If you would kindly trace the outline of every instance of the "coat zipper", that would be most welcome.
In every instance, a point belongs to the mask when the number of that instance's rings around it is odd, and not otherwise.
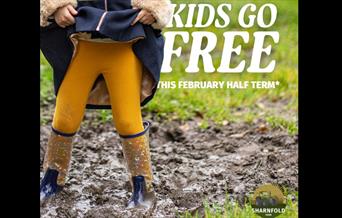
[[[96,31],[99,31],[104,19],[106,14],[107,14],[108,10],[108,7],[107,0],[104,0],[105,7],[105,11],[102,15],[98,24],[96,28]]]
[[[96,31],[99,31],[102,24],[106,15],[108,12],[108,5],[107,1],[109,0],[104,0],[105,10],[105,11],[102,15],[96,28]],[[144,39],[144,37],[138,37],[137,38],[127,41],[127,42],[131,43],[129,42],[133,42],[140,39]]]
[[[102,24],[105,16],[107,13],[107,11],[102,14],[104,15],[102,15],[100,20],[96,28],[96,31],[99,31]]]

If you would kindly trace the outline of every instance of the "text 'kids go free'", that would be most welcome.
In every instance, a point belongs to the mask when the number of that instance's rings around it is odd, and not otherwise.
[[[173,57],[180,57],[182,54],[182,46],[174,48],[176,37],[180,37],[184,45],[190,43],[190,37],[192,37],[192,42],[188,65],[185,70],[187,73],[196,73],[200,71],[199,64],[200,56],[203,61],[204,72],[209,73],[215,72],[224,73],[240,73],[246,70],[250,73],[270,73],[274,71],[276,65],[276,61],[272,60],[264,66],[261,66],[261,62],[262,56],[270,56],[272,51],[272,45],[265,46],[265,42],[266,38],[271,38],[274,44],[278,44],[280,36],[278,31],[272,31],[266,30],[273,26],[277,19],[277,8],[274,4],[268,3],[258,7],[252,3],[243,5],[239,11],[238,18],[238,23],[241,28],[246,29],[245,31],[227,31],[223,33],[224,43],[219,66],[215,68],[211,54],[215,51],[218,42],[217,35],[210,31],[194,31],[190,33],[189,31],[167,31],[164,33],[165,39],[165,44],[164,59],[161,72],[168,73],[172,72],[171,62]],[[233,7],[232,4],[221,4],[216,8],[210,4],[173,4],[174,10],[173,17],[167,27],[172,28],[206,28],[213,25],[218,29],[228,29],[231,22],[229,14]],[[245,44],[254,39],[249,65],[246,64],[246,60],[243,60],[234,67],[231,66],[231,60],[234,55],[241,55],[242,45],[234,46],[237,38],[241,38]],[[257,27],[265,30],[250,33],[246,30],[253,27]],[[271,15],[266,20],[266,13]],[[202,45],[205,40],[207,42],[205,46]],[[197,11],[197,16],[194,15]]]

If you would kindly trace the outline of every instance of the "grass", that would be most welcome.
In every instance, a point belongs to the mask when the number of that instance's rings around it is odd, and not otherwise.
[[[296,121],[291,121],[284,119],[280,117],[269,116],[271,117],[267,117],[266,120],[273,128],[278,127],[282,129],[287,130],[288,133],[292,135],[298,133],[298,125],[294,122]]]
[[[185,45],[180,39],[176,39],[175,46],[183,46],[183,54],[182,58],[174,58],[172,62],[173,73],[162,73],[161,77],[161,81],[196,80],[205,81],[205,80],[228,81],[265,80],[280,81],[281,85],[275,89],[256,89],[248,88],[243,90],[235,89],[215,89],[211,90],[203,89],[159,89],[155,97],[143,110],[147,112],[152,112],[158,116],[166,118],[190,119],[200,112],[204,125],[208,120],[212,120],[217,123],[228,121],[237,122],[241,121],[250,123],[261,118],[265,120],[274,128],[283,128],[288,130],[292,134],[297,133],[298,68],[297,70],[298,61],[297,57],[298,49],[297,23],[298,21],[297,0],[289,0],[285,1],[274,1],[278,8],[278,18],[274,26],[269,30],[277,30],[280,34],[280,43],[274,46],[274,52],[270,58],[277,60],[276,70],[272,73],[268,74],[253,74],[245,72],[238,74],[206,73],[202,71],[194,74],[189,74],[184,71],[187,66],[188,59],[192,41]],[[215,67],[218,67],[223,44],[223,39],[222,34],[226,31],[236,30],[242,31],[237,22],[238,12],[242,5],[251,1],[241,0],[234,0],[229,2],[234,6],[230,14],[231,22],[229,29],[217,29],[213,27],[209,27],[205,29],[199,29],[202,31],[210,31],[215,32],[218,38],[218,42],[217,47],[213,55]],[[54,98],[53,93],[51,68],[45,59],[42,54],[41,59],[41,104],[48,104],[52,102]],[[233,58],[233,62],[237,63],[246,58],[248,64],[249,52],[253,44],[253,40],[246,44],[243,44],[241,56]],[[280,102],[285,99],[287,104],[274,107],[262,108],[256,107],[260,101],[271,102]],[[110,111],[99,111],[100,120],[106,121],[110,119],[111,115]],[[226,1],[220,0],[214,1],[205,0],[192,2],[210,3],[216,6]],[[258,7],[266,2],[273,2],[268,0],[253,1]],[[247,30],[251,33],[260,30],[258,27],[253,27]],[[185,28],[180,31],[196,31],[196,28]],[[163,31],[167,31],[180,30],[175,28],[168,28]],[[182,0],[173,0],[174,3],[184,2]],[[277,108],[282,107],[284,112],[279,112]],[[182,17],[186,18],[184,13]]]
[[[204,217],[207,218],[260,218],[260,216],[256,215],[253,211],[251,204],[246,202],[243,206],[240,206],[238,202],[233,200],[229,200],[229,198],[227,195],[225,202],[221,206],[215,203],[209,203],[206,201],[204,201]],[[286,208],[285,213],[282,214],[276,217],[280,218],[298,218],[298,193],[296,192],[291,194],[285,193],[285,196],[287,196]],[[178,216],[184,218],[198,218],[203,217],[198,210],[193,212],[186,212]]]
[[[50,103],[52,102],[54,98],[53,81],[53,76],[51,67],[46,60],[42,54],[40,59],[41,61],[40,68],[41,72],[40,83],[40,101],[41,105],[45,105]]]

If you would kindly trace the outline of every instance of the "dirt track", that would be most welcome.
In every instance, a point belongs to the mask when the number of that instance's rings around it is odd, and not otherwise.
[[[154,121],[150,130],[152,161],[154,173],[154,184],[157,194],[158,202],[150,217],[176,217],[178,213],[188,210],[192,211],[203,210],[203,200],[207,199],[211,202],[223,203],[227,193],[233,198],[243,202],[245,195],[251,192],[259,185],[266,183],[275,183],[293,190],[297,190],[298,161],[297,142],[297,136],[289,136],[284,130],[271,130],[259,123],[251,125],[234,123],[219,127],[211,125],[206,129],[199,128],[195,120],[185,122],[175,121],[170,122]],[[48,202],[41,209],[41,217],[144,217],[141,212],[133,213],[124,209],[125,203],[128,199],[130,189],[123,161],[123,157],[117,134],[111,124],[97,125],[91,119],[84,122],[75,142],[73,153],[72,166],[65,190],[56,198]],[[41,126],[41,163],[45,147],[50,131],[49,125]]]

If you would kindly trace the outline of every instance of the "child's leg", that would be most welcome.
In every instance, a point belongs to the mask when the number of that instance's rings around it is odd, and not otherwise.
[[[107,63],[109,67],[107,71],[104,75],[110,95],[112,109],[113,119],[117,130],[120,135],[130,135],[138,133],[144,130],[142,122],[142,118],[140,104],[140,93],[142,74],[142,65],[140,61],[133,52],[130,44],[116,44],[112,45],[111,54],[113,57],[109,63]]]
[[[57,95],[56,106],[53,122],[52,126],[54,130],[49,139],[44,160],[44,171],[45,173],[41,183],[40,189],[41,201],[59,192],[64,185],[70,163],[71,157],[73,136],[79,127],[83,116],[87,99],[91,88],[95,80],[99,74],[96,68],[97,64],[92,56],[96,56],[95,50],[86,42],[80,41],[78,47],[77,53],[70,65]]]
[[[152,172],[148,133],[149,123],[145,122],[143,126],[140,104],[140,94],[142,74],[142,65],[132,50],[131,44],[112,44],[107,64],[108,68],[105,72],[104,75],[110,95],[113,117],[116,128],[121,137],[123,151],[133,190],[133,194],[127,206],[130,208],[142,206],[151,208],[155,200],[152,184]]]
[[[69,67],[58,92],[55,111],[52,126],[56,131],[67,134],[74,134],[78,129],[82,121],[88,97],[93,84],[99,74],[97,67],[98,63],[93,57],[99,57],[93,54],[98,51],[93,49],[90,43],[91,42],[79,41],[77,53]]]

